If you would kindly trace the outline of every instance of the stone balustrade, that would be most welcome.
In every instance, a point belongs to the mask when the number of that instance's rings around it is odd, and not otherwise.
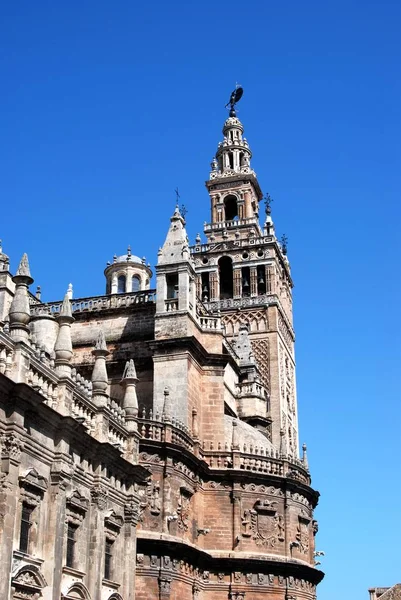
[[[226,442],[223,446],[220,442],[216,445],[213,441],[205,442],[200,446],[199,442],[193,438],[187,427],[178,421],[156,414],[154,417],[151,409],[148,413],[144,408],[138,420],[138,429],[143,441],[147,441],[176,444],[192,452],[207,463],[211,469],[233,469],[292,478],[310,484],[309,472],[302,460],[294,457],[280,455],[278,450],[244,444],[241,448],[236,449]]]
[[[272,295],[262,294],[263,295],[245,297],[239,298],[231,298],[214,301],[208,301],[203,303],[209,311],[214,312],[220,310],[232,308],[236,308],[265,305],[278,304],[278,298],[276,295]]]
[[[198,317],[198,321],[202,330],[207,331],[221,331],[221,319],[219,316],[201,315],[199,316]]]
[[[14,352],[14,345],[9,336],[4,333],[0,331],[0,373],[9,376],[11,372]]]
[[[165,306],[166,312],[174,312],[178,310],[178,298],[173,298],[169,299],[166,299],[165,302]]]
[[[44,398],[45,403],[53,408],[57,405],[58,397],[58,378],[54,371],[35,356],[31,356],[29,362],[29,368],[26,377],[26,383],[32,387],[36,391],[40,393]]]
[[[71,302],[72,314],[77,313],[115,309],[129,307],[136,304],[151,303],[155,303],[155,290],[143,290],[143,291],[92,297],[73,300]],[[62,305],[62,301],[56,301],[43,304],[35,304],[30,307],[32,316],[37,316],[50,314],[55,315],[59,313]]]
[[[75,419],[82,423],[87,428],[89,433],[94,432],[95,428],[95,407],[88,401],[88,397],[77,391],[73,392],[73,399],[71,416]]]
[[[237,228],[243,226],[247,226],[251,224],[259,224],[257,217],[248,217],[250,218],[245,218],[233,220],[214,223],[206,223],[204,227],[205,233],[212,231],[223,229],[228,229]]]
[[[266,391],[263,385],[256,381],[252,381],[254,382],[249,382],[239,383],[237,387],[237,392],[239,397],[247,397],[249,396],[262,398],[263,400],[267,399]]]
[[[141,412],[141,416],[138,420],[138,429],[142,438],[159,442],[169,442],[183,447],[194,453],[194,441],[187,427],[179,421],[174,418],[170,419],[164,415],[160,415],[157,413],[153,416],[152,408],[148,413],[144,408]]]

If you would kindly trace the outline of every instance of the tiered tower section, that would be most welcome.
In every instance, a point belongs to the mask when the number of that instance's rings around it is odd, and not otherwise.
[[[265,224],[262,229],[259,223],[259,204],[263,197],[256,175],[251,166],[252,155],[248,142],[243,136],[243,126],[233,110],[223,126],[223,141],[219,143],[216,155],[211,164],[210,179],[206,182],[211,204],[211,222],[204,225],[204,232],[207,238],[206,244],[202,244],[199,236],[191,249],[197,275],[197,295],[211,312],[220,312],[227,338],[232,340],[238,336],[241,326],[248,327],[254,358],[259,370],[261,382],[267,390],[268,399],[264,406],[260,402],[256,411],[251,405],[243,409],[240,417],[262,430],[275,445],[294,457],[298,456],[298,435],[294,353],[294,333],[292,325],[292,281],[285,247],[278,242],[270,212],[270,201],[267,195]]]

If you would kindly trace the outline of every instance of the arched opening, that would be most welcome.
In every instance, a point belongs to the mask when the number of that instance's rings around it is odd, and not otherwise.
[[[219,259],[218,263],[219,267],[220,291],[220,299],[233,298],[233,271],[232,260],[229,256],[224,256]]]
[[[238,210],[237,197],[233,195],[229,195],[224,198],[224,200],[225,220],[232,220],[238,217]]]
[[[264,264],[257,267],[257,285],[258,295],[262,295],[266,293],[265,269],[265,268]]]
[[[242,270],[242,296],[245,297],[249,297],[250,295],[250,268],[248,267],[243,267]]]
[[[209,272],[203,272],[201,275],[201,280],[202,292],[201,297],[204,302],[208,302],[210,298],[210,287]]]
[[[131,289],[132,292],[136,292],[140,291],[140,277],[136,275],[132,276]]]
[[[166,275],[167,293],[167,299],[173,299],[178,298],[178,273],[171,273]]]
[[[72,586],[68,590],[66,594],[61,595],[62,600],[90,600],[90,595],[85,585],[80,582],[72,583]]]
[[[120,293],[125,293],[126,289],[126,279],[125,275],[119,275],[117,281],[117,293],[122,294]]]

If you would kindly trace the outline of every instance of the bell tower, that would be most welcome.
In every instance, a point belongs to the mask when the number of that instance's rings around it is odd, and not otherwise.
[[[253,409],[239,416],[263,432],[283,454],[299,457],[294,351],[294,333],[292,325],[292,284],[285,237],[280,243],[277,239],[271,214],[271,197],[266,193],[264,224],[260,225],[259,206],[263,196],[256,174],[251,165],[252,153],[247,140],[244,136],[244,128],[236,113],[235,104],[242,95],[242,88],[236,88],[230,99],[230,113],[223,126],[223,140],[219,142],[216,154],[212,161],[210,176],[206,186],[210,197],[211,219],[203,228],[207,243],[202,243],[199,234],[191,251],[194,259],[197,278],[197,294],[208,310],[221,314],[225,334],[235,351],[235,342],[242,328],[247,327],[253,355],[261,382],[269,395],[264,407],[258,403],[258,410]]]

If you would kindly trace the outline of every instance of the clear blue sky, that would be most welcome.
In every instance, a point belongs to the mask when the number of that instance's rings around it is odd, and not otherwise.
[[[368,600],[367,588],[400,582],[401,496],[400,439],[400,201],[400,41],[401,11],[399,1],[219,1],[186,2],[80,1],[25,1],[0,3],[0,60],[1,200],[0,233],[14,270],[23,251],[28,252],[35,284],[41,284],[44,300],[61,298],[71,280],[76,297],[104,293],[103,270],[107,261],[131,244],[133,252],[155,263],[158,246],[163,242],[178,187],[188,210],[188,231],[192,241],[209,215],[208,197],[204,185],[226,115],[224,106],[236,81],[245,86],[240,111],[262,189],[274,198],[273,215],[279,235],[286,232],[295,283],[295,313],[301,441],[308,443],[313,482],[322,494],[317,514],[320,524],[317,547],[327,552],[321,563],[327,576],[320,587],[319,600]]]

